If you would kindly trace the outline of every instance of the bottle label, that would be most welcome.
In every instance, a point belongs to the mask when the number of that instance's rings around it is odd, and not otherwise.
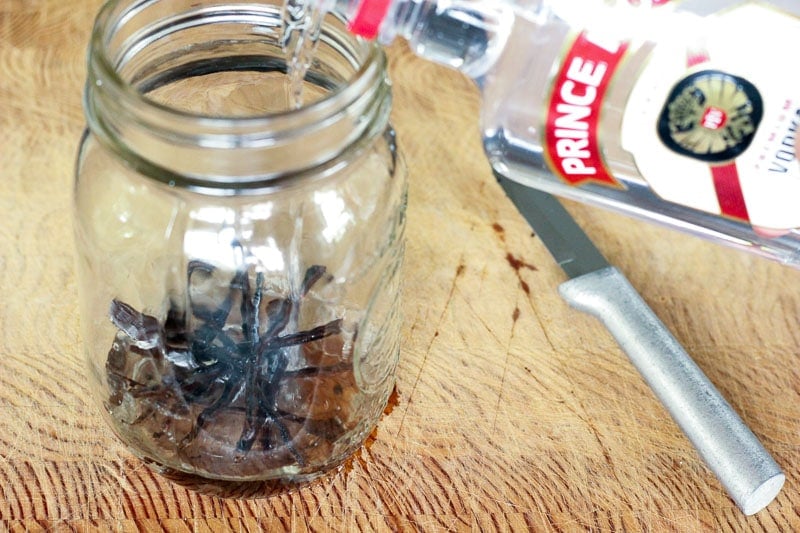
[[[599,39],[595,40],[589,33],[583,32],[577,38],[568,53],[556,78],[548,109],[545,139],[549,164],[562,178],[572,185],[579,185],[590,180],[610,185],[618,185],[617,181],[606,167],[602,157],[598,138],[599,118],[603,102],[610,83],[616,70],[625,54],[626,45],[617,41],[605,42]]]
[[[675,25],[665,25],[672,33],[661,32],[625,103],[619,142],[634,162],[640,176],[624,177],[647,184],[656,195],[667,201],[746,222],[777,234],[800,226],[800,165],[793,150],[800,120],[800,71],[793,60],[800,48],[800,18],[762,3],[745,1],[703,18],[685,17],[686,31],[675,31]],[[601,70],[604,64],[611,77],[623,58],[607,56],[608,44],[598,55],[578,37],[556,77],[548,112],[546,152],[552,170],[573,186],[589,180],[614,186],[622,185],[609,172],[598,141],[598,123],[587,121],[585,150],[598,159],[586,159],[586,165],[599,169],[597,175],[581,180],[569,174],[558,150],[558,99],[569,79],[565,74],[573,55]],[[633,41],[620,44],[622,52],[638,50],[642,43]],[[608,79],[605,84],[627,84],[626,80]],[[589,116],[597,118],[602,105]]]

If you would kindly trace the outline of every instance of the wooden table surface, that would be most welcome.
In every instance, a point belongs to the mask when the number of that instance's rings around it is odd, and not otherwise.
[[[755,516],[743,517],[598,321],[570,309],[555,292],[564,277],[494,181],[482,155],[477,123],[478,95],[469,80],[414,58],[400,45],[389,50],[395,89],[394,120],[410,171],[403,341],[394,408],[383,417],[371,442],[345,468],[297,492],[259,500],[221,499],[197,494],[154,475],[117,442],[89,402],[79,336],[70,205],[74,152],[83,127],[81,103],[86,40],[100,0],[0,0],[0,459],[0,528],[12,530],[198,531],[315,530],[522,531],[527,529],[565,531],[654,530],[695,531],[800,530],[800,415],[798,357],[800,350],[800,271],[667,230],[575,204],[567,205],[613,263],[619,266],[786,471],[787,483],[776,501]]]

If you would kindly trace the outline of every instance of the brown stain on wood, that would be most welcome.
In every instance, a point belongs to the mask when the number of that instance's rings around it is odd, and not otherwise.
[[[528,263],[517,257],[510,252],[506,253],[506,260],[513,269],[518,272],[523,269],[526,269],[532,271],[538,271],[538,267],[530,263]]]
[[[396,385],[392,390],[392,391],[387,401],[387,405],[383,412],[384,416],[390,415],[393,411],[400,403],[400,396]]]
[[[520,284],[521,289],[526,293],[526,295],[530,296],[531,292],[529,284],[525,281],[520,278],[519,280]]]
[[[526,295],[530,296],[531,292],[529,284],[522,278],[521,271],[524,269],[532,271],[538,271],[538,268],[534,265],[526,262],[517,257],[510,252],[506,252],[506,261],[514,270],[517,276],[520,286]]]
[[[500,224],[496,222],[492,224],[493,231],[494,230],[501,242],[505,242],[506,238],[505,237],[505,228]]]

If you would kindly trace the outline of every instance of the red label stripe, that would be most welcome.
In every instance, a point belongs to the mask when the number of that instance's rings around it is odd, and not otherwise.
[[[594,42],[586,31],[578,36],[567,54],[555,80],[547,114],[545,133],[545,146],[552,171],[573,186],[588,181],[594,181],[617,186],[618,182],[606,168],[598,140],[598,132],[602,105],[611,80],[627,49],[627,43],[615,42]]]
[[[736,165],[735,162],[718,166],[711,166],[711,171],[721,211],[724,215],[746,221],[750,221],[742,190]]]

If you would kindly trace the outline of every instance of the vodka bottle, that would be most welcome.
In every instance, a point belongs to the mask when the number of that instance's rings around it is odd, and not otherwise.
[[[524,184],[566,197],[644,218],[800,267],[800,167],[796,155],[797,131],[800,120],[800,68],[796,67],[800,44],[800,0],[318,0],[347,18],[352,32],[387,43],[398,37],[405,38],[417,55],[458,69],[474,79],[483,94],[481,125],[486,153],[495,170]]]

